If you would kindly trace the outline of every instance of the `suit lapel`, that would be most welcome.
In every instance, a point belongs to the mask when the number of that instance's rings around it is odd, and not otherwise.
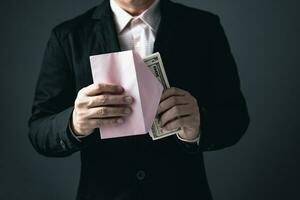
[[[117,52],[121,50],[120,47],[114,21],[112,12],[110,6],[109,0],[103,0],[105,1],[96,8],[92,17],[95,21],[94,27],[93,30],[93,45],[91,45],[90,51],[90,55],[109,53],[113,52]]]
[[[109,0],[104,0],[104,2],[97,7],[94,12],[92,18],[96,20],[94,25],[93,34],[94,36],[90,51],[91,55],[99,53],[107,53],[121,51],[116,29],[113,17],[113,14],[111,10]],[[176,17],[172,5],[173,3],[168,0],[161,0],[160,4],[161,14],[161,20],[158,31],[154,46],[154,52],[158,51],[162,53],[165,51],[170,38],[169,35],[171,33],[174,26]]]
[[[173,26],[173,17],[172,2],[171,2],[168,0],[161,0],[160,3],[161,17],[161,21],[158,30],[156,38],[154,45],[154,52],[158,52],[157,51],[161,52],[166,49],[163,47],[166,47],[169,41],[169,35]]]
[[[105,1],[96,8],[92,16],[95,21],[93,27],[91,39],[89,43],[89,55],[93,55],[117,52],[121,51],[114,20],[113,18],[113,14],[111,10],[109,0],[103,0]],[[176,22],[178,18],[177,13],[175,9],[174,3],[168,0],[160,0],[161,20],[154,45],[154,52],[160,52],[167,72],[170,77],[170,83],[173,84],[172,76],[175,71],[174,66],[170,66],[172,57],[170,49],[172,46],[170,42],[171,36],[176,33]]]
[[[171,85],[174,85],[175,83],[173,79],[175,70],[174,67],[176,66],[171,66],[172,60],[172,59],[176,58],[172,54],[172,47],[171,40],[177,32],[176,29],[177,21],[179,18],[178,14],[175,9],[174,3],[168,0],[161,0],[160,2],[161,16],[161,21],[159,27],[154,45],[154,52],[159,52],[161,55],[168,78]]]

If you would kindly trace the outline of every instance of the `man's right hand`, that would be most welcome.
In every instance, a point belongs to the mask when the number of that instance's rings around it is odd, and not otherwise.
[[[121,124],[124,122],[124,117],[128,115],[132,112],[131,105],[133,102],[133,97],[124,95],[124,89],[120,86],[116,85],[102,84],[93,84],[80,90],[75,101],[74,110],[72,115],[71,126],[72,130],[76,135],[81,136],[86,136],[92,133],[94,129],[104,126],[110,125]]]

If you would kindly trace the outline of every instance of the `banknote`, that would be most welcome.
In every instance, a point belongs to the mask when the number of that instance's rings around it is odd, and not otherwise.
[[[144,58],[144,61],[156,78],[160,81],[164,88],[164,90],[171,87],[170,86],[170,85],[165,71],[161,57],[159,53],[158,52]],[[153,140],[156,140],[164,138],[168,136],[183,132],[183,129],[181,128],[169,131],[163,129],[160,124],[158,119],[160,118],[156,117],[149,133]]]

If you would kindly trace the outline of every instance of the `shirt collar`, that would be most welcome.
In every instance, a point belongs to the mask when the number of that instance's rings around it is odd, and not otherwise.
[[[159,0],[155,0],[149,8],[139,15],[137,16],[133,16],[128,13],[119,6],[115,1],[116,0],[110,0],[110,3],[116,24],[118,33],[122,32],[130,21],[132,19],[140,18],[143,22],[149,26],[152,30],[156,32],[158,28],[160,21],[161,16],[160,15]]]

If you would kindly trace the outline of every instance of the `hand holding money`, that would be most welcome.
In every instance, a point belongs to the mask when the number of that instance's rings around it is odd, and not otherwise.
[[[168,136],[176,134],[180,137],[185,140],[193,140],[199,137],[200,121],[200,115],[198,106],[197,101],[193,96],[186,91],[176,88],[170,88],[170,87],[161,57],[159,53],[155,53],[145,58],[144,57],[144,61],[157,79],[160,81],[164,88],[164,90],[158,110],[158,115],[154,121],[151,131],[149,133],[153,140],[161,139]]]
[[[164,130],[168,131],[181,128],[182,127],[184,131],[178,134],[182,139],[189,140],[193,140],[199,137],[200,115],[198,106],[197,101],[190,93],[181,89],[172,87],[166,90],[162,95],[160,104],[158,109],[159,123]]]

